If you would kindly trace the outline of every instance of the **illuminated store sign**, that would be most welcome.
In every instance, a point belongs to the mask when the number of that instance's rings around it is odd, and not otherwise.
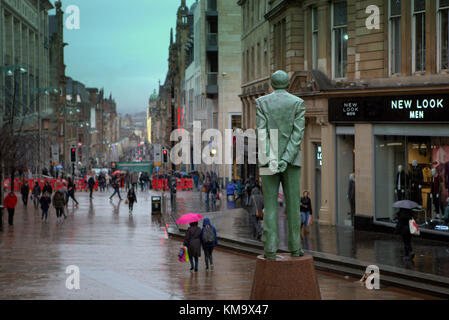
[[[436,96],[391,96],[344,98],[329,99],[329,122],[340,123],[363,122],[401,122],[414,123],[418,122],[423,123],[427,122],[436,123],[442,123],[449,122],[449,95],[440,95]]]

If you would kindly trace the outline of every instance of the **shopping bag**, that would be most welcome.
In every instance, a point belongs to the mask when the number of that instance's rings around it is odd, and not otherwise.
[[[127,198],[125,201],[125,204],[129,204],[129,200]]]
[[[178,254],[178,260],[181,262],[189,262],[188,251],[186,247],[185,246],[181,246],[181,247]]]
[[[409,220],[409,224],[410,232],[412,235],[416,235],[418,236],[420,235],[420,231],[418,227],[418,226],[413,218]]]

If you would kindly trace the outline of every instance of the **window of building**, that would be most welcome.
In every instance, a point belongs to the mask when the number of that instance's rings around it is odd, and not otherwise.
[[[312,8],[312,68],[314,69],[318,69],[318,9],[315,7],[316,8]]]
[[[275,50],[274,55],[275,55],[274,59],[275,65],[277,70],[285,70],[286,64],[286,40],[285,19],[274,25],[274,33],[275,41],[274,46]]]
[[[246,76],[245,67],[246,69],[245,52],[243,52],[242,55],[242,72],[243,82],[246,82],[247,81]]]
[[[264,62],[263,60],[264,67],[267,73],[269,73],[268,58],[268,42],[266,38],[264,40]]]
[[[424,72],[426,69],[426,39],[425,35],[426,19],[426,0],[413,0],[413,7],[412,36],[413,45],[412,49],[413,65],[413,72]]]
[[[262,70],[261,54],[261,50],[260,43],[257,43],[257,68],[256,76],[259,77],[261,76]]]
[[[256,69],[255,62],[255,58],[254,45],[251,49],[251,80],[254,80],[255,76],[255,67]]]
[[[248,82],[250,79],[250,74],[249,76],[250,72],[249,70],[250,68],[250,61],[249,50],[247,50],[246,53],[246,78]]]
[[[449,0],[439,0],[438,21],[438,30],[439,34],[438,39],[439,70],[449,70]]]
[[[401,0],[390,0],[389,15],[389,28],[390,32],[389,37],[390,41],[389,45],[390,63],[390,74],[399,74],[401,71],[401,41],[402,37],[401,30]]]
[[[332,9],[332,49],[333,71],[333,78],[346,78],[347,60],[347,42],[348,38],[347,29],[347,2],[339,2],[333,4]]]

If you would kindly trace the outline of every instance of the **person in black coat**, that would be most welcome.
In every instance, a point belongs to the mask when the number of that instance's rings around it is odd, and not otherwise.
[[[30,188],[26,180],[21,187],[21,192],[23,203],[25,207],[27,206],[28,198],[30,192]]]
[[[201,238],[202,230],[198,226],[198,222],[190,223],[190,226],[186,232],[184,243],[188,250],[190,265],[191,263],[191,267],[190,271],[198,272],[198,260],[201,255]]]
[[[309,220],[311,224],[312,218],[312,206],[311,199],[310,199],[308,191],[304,191],[303,193],[303,197],[301,197],[300,202],[301,223],[301,237],[304,237],[304,232],[307,231],[308,233],[308,230],[304,228],[309,226]]]
[[[45,181],[45,182],[44,186],[42,190],[42,194],[43,196],[46,192],[47,193],[51,196],[53,191],[51,186],[48,181]]]
[[[88,186],[90,193],[90,199],[93,199],[93,190],[95,186],[95,179],[91,176],[90,178],[89,176],[88,182]]]
[[[404,244],[404,259],[409,260],[413,260],[415,254],[412,249],[411,242],[412,236],[410,230],[409,221],[413,218],[413,214],[411,209],[407,209],[401,208],[397,215],[398,217],[398,222],[396,228],[396,232],[402,236]]]
[[[133,187],[131,187],[128,192],[127,197],[128,202],[129,206],[129,213],[132,214],[133,210],[133,206],[136,201],[137,203],[137,200],[135,192]]]
[[[50,207],[51,201],[51,199],[48,193],[45,193],[44,196],[41,197],[39,201],[41,206],[42,214],[42,221],[47,221],[48,219],[48,212]]]

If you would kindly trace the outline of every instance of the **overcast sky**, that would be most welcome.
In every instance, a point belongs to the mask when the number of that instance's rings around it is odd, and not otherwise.
[[[65,50],[66,75],[83,83],[88,87],[104,88],[107,97],[111,91],[117,102],[118,112],[123,113],[131,113],[144,111],[148,104],[148,99],[153,90],[158,88],[158,81],[164,82],[168,66],[168,50],[170,34],[170,27],[176,28],[176,12],[182,0],[62,0],[64,12],[68,5],[77,5],[80,10],[80,30],[74,30],[63,29],[65,41],[69,44]],[[188,8],[196,0],[187,0]],[[55,14],[53,9],[49,14]]]

